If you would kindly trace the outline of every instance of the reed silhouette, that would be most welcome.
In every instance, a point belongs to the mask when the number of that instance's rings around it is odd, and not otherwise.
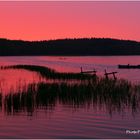
[[[75,109],[82,108],[90,108],[92,105],[93,109],[95,108],[105,108],[111,116],[115,112],[123,113],[126,108],[134,114],[140,110],[140,85],[136,85],[126,80],[120,79],[115,80],[113,79],[108,79],[100,77],[95,77],[89,74],[69,73],[59,73],[53,70],[46,67],[41,66],[27,65],[14,65],[12,66],[4,66],[0,69],[24,69],[37,72],[46,77],[52,79],[58,79],[50,83],[44,82],[35,83],[24,85],[26,90],[19,90],[18,88],[16,92],[14,92],[11,90],[8,94],[4,95],[1,90],[0,99],[0,107],[4,106],[4,113],[12,115],[23,112],[27,112],[28,115],[32,115],[38,109],[50,110],[54,110],[57,104],[66,105],[70,105],[68,106]]]
[[[2,100],[5,108],[4,108],[6,113],[9,114],[13,114],[23,112],[23,111],[28,113],[28,114],[32,115],[35,110],[40,108],[48,110],[49,109],[54,109],[57,103],[64,105],[69,105],[70,107],[75,109],[88,107],[93,106],[96,108],[98,107],[102,108],[106,108],[106,109],[110,115],[114,112],[118,112],[122,114],[125,109],[128,109],[133,113],[137,112],[140,108],[139,106],[140,96],[140,89],[136,86],[134,86],[127,82],[123,80],[119,80],[115,81],[110,79],[109,80],[103,79],[99,79],[95,81],[91,80],[83,81],[76,84],[69,84],[65,82],[59,83],[43,83],[33,84],[27,85],[27,89],[28,90],[15,93],[9,93],[8,95],[2,96]]]
[[[0,69],[24,69],[26,70],[38,72],[42,77],[45,77],[55,79],[82,79],[80,80],[84,79],[88,79],[95,78],[97,77],[94,75],[91,77],[92,76],[88,74],[76,73],[62,73],[61,71],[61,73],[49,68],[44,66],[28,65],[11,65],[7,66],[0,66]]]

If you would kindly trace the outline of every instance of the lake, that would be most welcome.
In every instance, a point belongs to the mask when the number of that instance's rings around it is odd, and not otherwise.
[[[47,66],[61,72],[80,72],[80,67],[83,67],[84,70],[91,70],[95,69],[97,70],[97,74],[101,76],[104,76],[104,72],[105,68],[108,72],[116,71],[118,72],[117,76],[120,78],[124,78],[130,80],[134,82],[139,82],[140,80],[140,70],[138,69],[121,69],[121,70],[117,68],[118,64],[130,64],[139,65],[140,63],[140,56],[97,56],[73,57],[55,56],[57,57],[45,56],[33,56],[21,56],[19,57],[0,57],[0,65],[4,65],[23,64],[31,64],[36,65]]]
[[[0,138],[42,138],[53,139],[60,138],[58,139],[67,138],[116,138],[140,138],[140,132],[135,134],[126,133],[127,130],[140,130],[140,108],[139,103],[140,99],[139,96],[135,96],[131,105],[130,96],[126,97],[127,93],[122,93],[126,96],[116,95],[112,96],[99,94],[92,96],[87,91],[87,95],[78,93],[78,96],[73,94],[77,92],[75,88],[68,87],[71,91],[72,95],[66,92],[62,93],[60,91],[67,91],[65,89],[67,81],[55,80],[42,77],[38,72],[22,69],[0,69],[0,91],[2,94],[0,97],[0,125],[1,123],[0,132]],[[140,69],[118,69],[117,64],[140,64],[140,56],[92,56],[78,57],[56,56],[21,56],[19,57],[0,57],[0,66],[23,64],[45,66],[53,69],[59,72],[73,72],[75,73],[80,72],[80,66],[85,70],[91,70],[96,69],[99,76],[104,77],[104,69],[108,72],[117,71],[117,79],[125,79],[134,83],[139,84],[140,80]],[[25,92],[30,91],[30,96],[14,94],[13,96],[11,93]],[[38,90],[43,95],[38,95],[38,92],[35,96],[31,92],[37,89],[36,84],[39,84]],[[59,91],[60,87],[57,87],[56,83],[62,84],[62,89]],[[75,81],[69,81],[69,85],[74,84]],[[47,89],[47,92],[43,91],[44,85]],[[57,92],[57,91],[61,93],[60,96]],[[43,84],[39,83],[46,83],[49,85]]]

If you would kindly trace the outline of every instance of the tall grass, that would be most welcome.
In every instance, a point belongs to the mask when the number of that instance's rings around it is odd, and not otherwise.
[[[140,107],[140,85],[135,85],[125,80],[120,79],[116,80],[96,77],[88,74],[72,73],[60,73],[46,67],[29,65],[17,65],[13,66],[9,66],[1,67],[1,69],[9,69],[13,68],[18,69],[25,69],[38,72],[43,76],[48,77],[53,79],[57,79],[61,82],[43,83],[43,82],[26,85],[26,90],[17,90],[17,92],[9,91],[9,94],[5,95],[1,94],[0,99],[1,106],[4,105],[4,111],[9,114],[12,114],[25,111],[31,115],[35,110],[39,108],[48,109],[55,109],[56,104],[58,103],[62,105],[68,105],[72,108],[79,109],[77,108],[86,107],[101,108],[105,108],[111,114],[114,112],[123,112],[126,108],[133,113],[139,111]],[[71,83],[68,82],[70,79],[74,79],[78,81]]]
[[[0,66],[0,69],[24,69],[26,70],[38,72],[40,74],[41,74],[42,77],[45,77],[55,79],[80,79],[78,80],[82,79],[80,80],[85,79],[90,79],[97,76],[95,76],[95,75],[91,77],[92,76],[88,74],[74,73],[62,73],[61,71],[61,73],[49,68],[44,66],[28,65],[11,65],[7,66]]]
[[[55,106],[59,101],[59,104],[65,105],[69,105],[71,107],[76,109],[80,107],[86,107],[91,106],[105,108],[111,114],[114,112],[122,112],[126,109],[130,109],[133,113],[139,110],[140,93],[140,90],[135,88],[129,83],[125,81],[121,80],[118,81],[101,79],[97,81],[96,82],[92,80],[87,81],[77,84],[58,83],[41,83],[28,85],[27,91],[15,93],[10,93],[4,97],[4,101],[5,111],[13,113],[22,111],[26,111],[30,113],[34,112],[35,109],[42,108],[48,109],[49,108],[55,108]]]

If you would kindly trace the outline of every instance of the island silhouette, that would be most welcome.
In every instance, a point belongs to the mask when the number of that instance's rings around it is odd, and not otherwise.
[[[140,55],[140,42],[130,40],[126,40],[107,38],[85,38],[65,39],[50,40],[36,41],[31,41],[15,40],[11,40],[3,38],[1,38],[0,41],[0,56],[28,56],[51,55],[57,55],[76,56],[84,56],[111,55]]]

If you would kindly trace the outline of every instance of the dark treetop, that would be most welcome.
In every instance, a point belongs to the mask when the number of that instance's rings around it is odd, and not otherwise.
[[[60,39],[56,40],[40,41],[28,41],[16,40],[0,39],[0,55],[3,56],[11,56],[30,55],[70,55],[68,56],[77,55],[85,56],[88,55],[140,55],[140,42],[132,41],[128,40],[124,40],[105,38],[82,38],[78,39]]]

